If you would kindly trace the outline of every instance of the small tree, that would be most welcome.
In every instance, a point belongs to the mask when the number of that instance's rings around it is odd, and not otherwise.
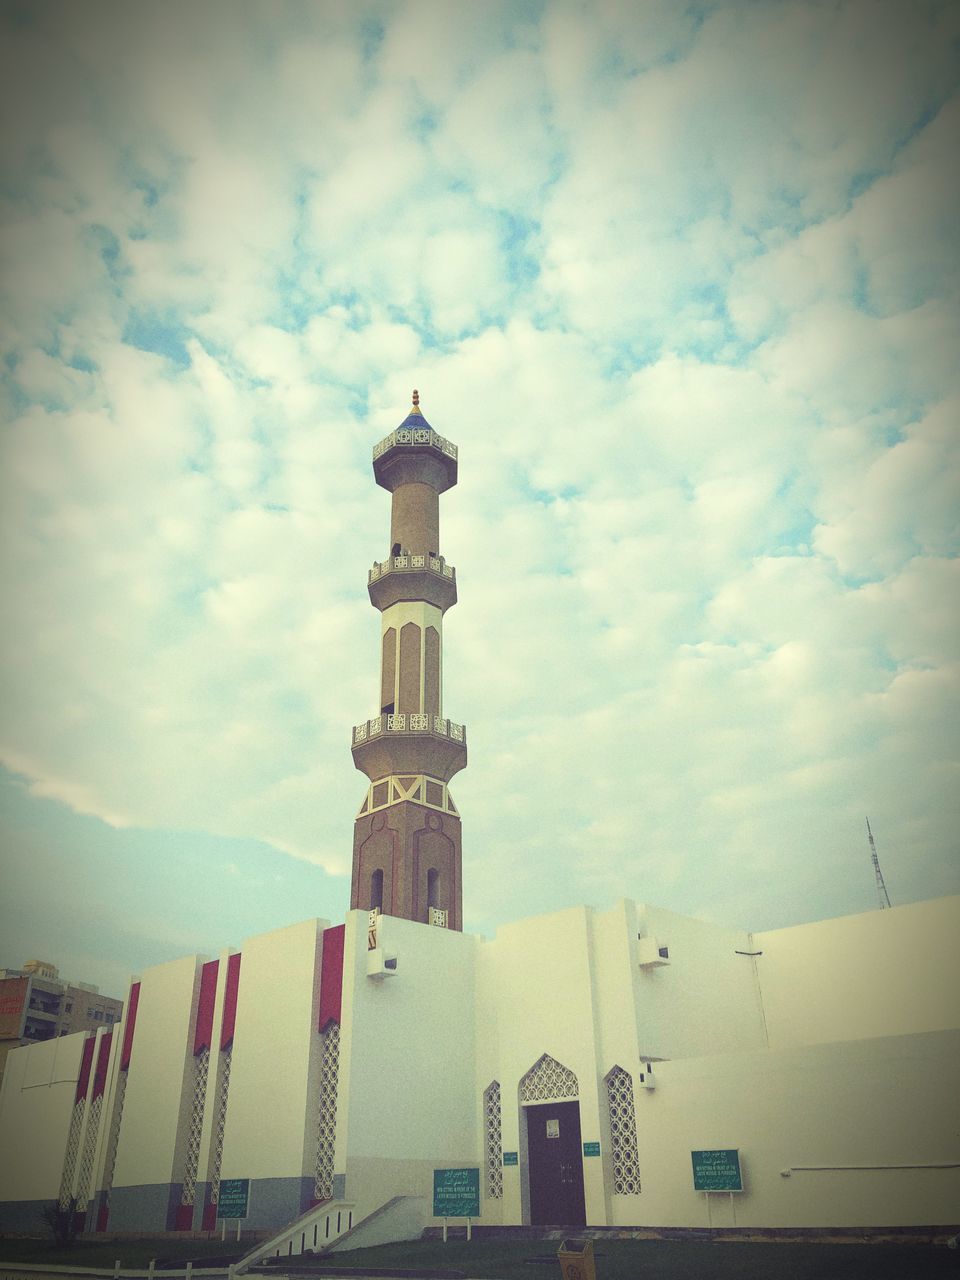
[[[71,1196],[65,1204],[58,1201],[53,1201],[41,1210],[41,1218],[51,1233],[57,1248],[70,1248],[75,1242],[77,1233],[76,1224],[77,1200],[76,1196]]]

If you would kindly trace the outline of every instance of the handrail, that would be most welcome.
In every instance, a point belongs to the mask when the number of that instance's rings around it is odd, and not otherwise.
[[[233,1266],[233,1275],[242,1275],[251,1267],[271,1256],[296,1256],[305,1251],[312,1251],[324,1248],[352,1228],[355,1202],[343,1200],[328,1200],[310,1208],[268,1239],[261,1241]],[[306,1234],[310,1227],[319,1225],[326,1218],[325,1229],[321,1240],[319,1232],[316,1242],[306,1243]],[[336,1227],[330,1229],[336,1214]]]
[[[403,554],[394,556],[383,562],[375,562],[368,574],[368,580],[372,582],[385,574],[395,571],[421,571],[426,570],[450,579],[455,579],[455,569],[444,561],[443,557],[428,557],[421,555],[412,555]]]
[[[397,428],[374,446],[373,453],[374,460],[396,445],[428,445],[434,447],[455,460],[458,455],[457,446],[438,434],[431,428]]]
[[[357,745],[367,740],[387,733],[408,732],[432,732],[440,736],[448,737],[457,742],[465,743],[465,726],[441,717],[432,717],[425,713],[406,713],[400,712],[377,716],[353,728],[353,744]]]

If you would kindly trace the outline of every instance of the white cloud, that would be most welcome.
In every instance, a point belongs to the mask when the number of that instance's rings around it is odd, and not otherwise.
[[[363,780],[349,761],[349,730],[374,708],[378,632],[364,593],[366,568],[388,548],[388,499],[372,482],[369,447],[403,418],[414,385],[432,424],[460,445],[460,486],[442,499],[444,551],[457,567],[461,603],[445,622],[446,713],[469,724],[471,767],[453,786],[464,816],[468,919],[474,924],[623,893],[766,925],[870,905],[871,882],[859,824],[871,812],[901,901],[950,886],[957,405],[953,165],[951,9],[716,5],[699,25],[675,5],[601,3],[588,11],[556,0],[539,13],[410,3],[386,10],[204,5],[201,10],[54,5],[9,33],[5,89],[20,127],[2,141],[13,184],[4,208],[5,300],[4,575],[13,624],[1,637],[9,679],[3,758],[39,794],[114,824],[252,838],[344,877]]]

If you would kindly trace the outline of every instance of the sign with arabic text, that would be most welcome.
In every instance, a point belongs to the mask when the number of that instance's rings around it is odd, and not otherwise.
[[[694,1183],[694,1190],[710,1192],[741,1192],[743,1188],[738,1149],[711,1149],[691,1152]]]
[[[435,1217],[442,1218],[460,1217],[475,1218],[480,1216],[479,1168],[434,1169],[433,1213]]]

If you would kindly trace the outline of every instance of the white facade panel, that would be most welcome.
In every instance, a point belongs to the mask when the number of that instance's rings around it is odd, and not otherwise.
[[[380,977],[368,977],[366,912],[350,912],[346,934],[341,1062],[341,1096],[349,1112],[339,1127],[338,1142],[344,1148],[349,1196],[357,1201],[357,1219],[398,1193],[432,1196],[432,1168],[478,1163],[479,1113],[474,1070],[475,955],[482,942],[477,937],[387,916],[380,917],[378,946],[387,956],[396,956],[397,970]]]
[[[897,1168],[959,1161],[960,1103],[957,1075],[960,1035],[952,1032],[812,1046],[790,1051],[700,1058],[661,1064],[656,1092],[637,1098],[640,1154],[644,1177],[639,1220],[667,1225],[707,1226],[712,1225],[800,1226],[869,1226],[953,1223],[960,1190],[960,1168]],[[745,1189],[732,1199],[720,1193],[707,1198],[692,1188],[692,1150],[739,1148]]]
[[[114,1188],[167,1184],[174,1179],[182,1153],[187,1113],[193,1096],[186,1086],[192,1062],[192,1038],[195,1025],[196,992],[203,960],[193,955],[146,970],[142,978],[113,1181]]]
[[[757,962],[771,1047],[923,1032],[960,1027],[960,895],[804,925],[755,935],[755,947],[764,952]]]
[[[670,1059],[765,1047],[763,1021],[753,957],[747,954],[758,949],[747,932],[681,916],[661,908],[644,905],[638,907],[638,931],[645,936],[651,936],[668,952],[667,965],[640,968],[638,955],[637,1017],[642,1055]]]
[[[317,1070],[319,1039],[317,1028],[320,974],[320,948],[324,921],[312,920],[248,939],[243,943],[221,1174],[222,1178],[296,1178],[312,1173],[315,1160]]]
[[[11,1050],[6,1060],[0,1106],[0,1201],[55,1200],[59,1193],[65,1153],[86,1036],[82,1032]]]

